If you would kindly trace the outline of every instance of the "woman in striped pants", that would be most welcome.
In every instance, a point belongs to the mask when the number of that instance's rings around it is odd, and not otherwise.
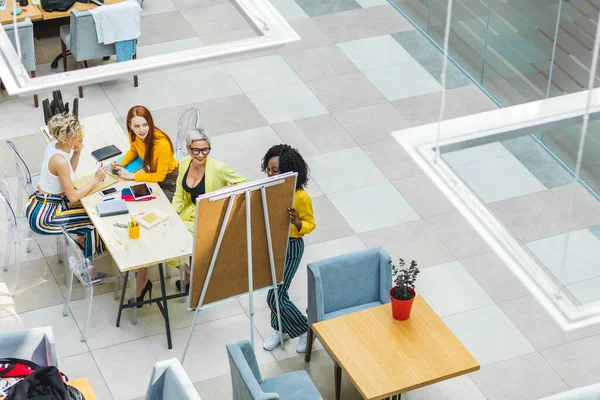
[[[315,223],[313,215],[312,201],[305,189],[308,182],[309,167],[296,149],[284,144],[280,144],[270,148],[262,161],[262,169],[270,177],[281,173],[294,172],[298,173],[293,207],[288,209],[291,224],[290,229],[289,241],[284,268],[283,282],[278,288],[277,294],[280,309],[283,339],[299,337],[299,341],[296,350],[300,353],[305,353],[306,347],[307,319],[289,298],[288,290],[297,271],[304,251],[304,245],[303,236],[313,231],[315,227]],[[282,341],[279,331],[275,298],[275,293],[273,289],[268,292],[267,302],[271,312],[271,325],[274,331],[272,336],[264,342],[263,347],[269,351],[274,350]]]
[[[55,140],[51,141],[45,149],[41,168],[39,185],[36,192],[30,196],[27,204],[26,213],[31,229],[38,234],[61,234],[61,225],[70,233],[76,235],[75,240],[83,249],[87,258],[106,249],[83,207],[70,205],[69,202],[75,203],[82,199],[94,186],[103,180],[106,174],[105,168],[99,168],[91,181],[77,189],[73,186],[74,174],[79,162],[80,152],[83,147],[83,128],[74,116],[60,114],[52,117],[47,126]]]

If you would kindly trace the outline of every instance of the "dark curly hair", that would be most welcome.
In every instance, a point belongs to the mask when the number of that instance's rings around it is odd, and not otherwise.
[[[279,157],[279,163],[280,173],[293,172],[298,173],[296,185],[296,190],[305,188],[308,183],[309,178],[308,177],[310,170],[306,162],[297,150],[286,144],[279,144],[271,147],[267,152],[262,160],[261,168],[264,173],[268,166],[268,161],[273,157]]]

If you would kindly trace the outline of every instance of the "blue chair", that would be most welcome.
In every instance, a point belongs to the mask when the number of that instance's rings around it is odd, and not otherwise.
[[[58,367],[55,341],[51,327],[41,327],[31,329],[0,334],[0,358],[17,358],[31,361],[41,366],[53,366]]]
[[[262,379],[254,351],[249,341],[245,340],[226,345],[230,364],[233,392],[233,400],[253,400],[292,399],[305,400],[318,399],[323,400],[306,371],[299,371],[266,379]]]
[[[167,400],[171,399],[186,400],[202,400],[179,361],[175,358],[164,361],[158,362],[154,365],[150,381],[146,395],[146,400]]]
[[[17,23],[17,27],[21,52],[21,60],[26,71],[29,72],[33,79],[36,75],[36,63],[34,41],[34,35],[33,24],[28,17],[24,21]],[[16,47],[14,29],[14,24],[2,26],[16,50]],[[38,95],[34,94],[34,105],[37,109],[39,105],[38,100]]]
[[[376,306],[390,302],[389,291],[392,287],[391,258],[384,249],[379,247],[360,251],[315,262],[308,264],[308,324],[307,347],[305,355],[305,361],[310,362],[313,338],[312,324]]]

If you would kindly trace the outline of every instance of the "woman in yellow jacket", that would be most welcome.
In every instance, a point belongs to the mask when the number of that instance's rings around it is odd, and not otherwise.
[[[175,194],[173,198],[172,205],[190,232],[194,234],[195,212],[196,205],[194,199],[201,195],[220,189],[229,185],[246,182],[246,178],[237,173],[225,163],[216,160],[209,156],[211,149],[210,140],[205,131],[201,128],[191,130],[186,136],[186,143],[189,156],[184,158],[180,162]],[[189,265],[186,264],[186,291],[189,291]],[[181,291],[181,283],[176,281],[177,288]]]

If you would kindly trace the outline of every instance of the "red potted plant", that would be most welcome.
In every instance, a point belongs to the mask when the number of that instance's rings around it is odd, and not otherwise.
[[[408,268],[407,266],[406,268],[404,260],[400,258],[398,266],[392,264],[392,274],[394,278],[395,286],[390,289],[390,297],[391,301],[393,318],[402,321],[409,319],[414,299],[416,295],[414,288],[416,277],[420,272],[417,266],[417,262],[413,260]]]

